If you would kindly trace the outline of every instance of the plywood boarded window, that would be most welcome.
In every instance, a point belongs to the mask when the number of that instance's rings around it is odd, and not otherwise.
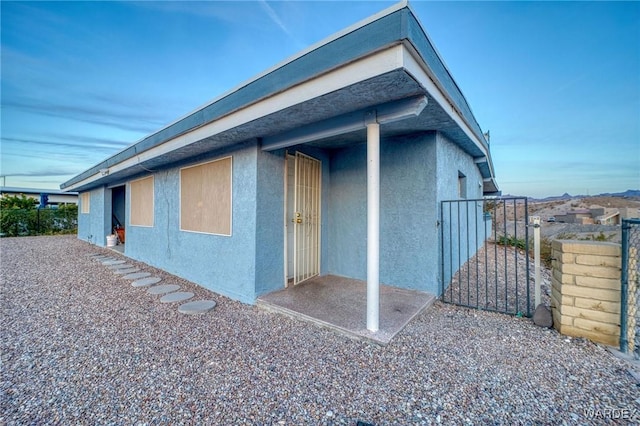
[[[86,214],[90,213],[90,193],[88,192],[83,192],[80,197],[81,209],[81,213]]]
[[[181,169],[180,178],[180,222],[181,230],[231,236],[232,198],[232,157],[227,157],[214,161]]]
[[[141,226],[152,227],[154,224],[154,180],[153,176],[143,178],[130,182],[130,217],[129,221],[132,226]]]

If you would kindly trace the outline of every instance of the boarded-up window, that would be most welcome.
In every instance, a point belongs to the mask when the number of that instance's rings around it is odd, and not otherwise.
[[[129,221],[131,225],[152,227],[154,224],[154,179],[152,175],[148,177],[132,181],[130,184],[130,217]]]
[[[80,197],[81,209],[81,213],[86,214],[90,213],[90,193],[88,192],[83,192]]]
[[[227,157],[219,160],[181,169],[180,180],[180,222],[181,230],[223,235],[231,235],[232,197],[232,157]]]

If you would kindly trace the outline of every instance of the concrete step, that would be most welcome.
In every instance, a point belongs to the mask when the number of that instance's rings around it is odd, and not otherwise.
[[[133,273],[127,274],[122,277],[123,279],[132,280],[136,280],[141,278],[150,277],[151,275],[151,273],[145,272],[137,272]]]
[[[145,278],[144,278],[133,281],[131,285],[134,287],[145,287],[150,286],[156,284],[161,281],[161,278],[157,277],[147,277]]]
[[[175,292],[167,294],[160,298],[160,302],[163,303],[168,303],[179,302],[187,300],[193,297],[194,297],[194,293],[190,292]]]
[[[161,285],[153,286],[146,291],[150,294],[157,295],[164,294],[176,291],[176,290],[180,289],[180,285],[171,284],[167,284],[165,285]]]
[[[170,303],[183,302],[194,297],[195,294],[191,292],[179,291],[180,286],[176,284],[166,284],[156,285],[163,280],[158,277],[152,277],[150,273],[141,270],[123,259],[99,253],[88,254],[89,259],[100,262],[115,274],[120,275],[122,279],[132,280],[131,286],[136,287],[147,287],[147,293],[154,295],[163,295],[159,299],[161,303]],[[216,302],[212,300],[197,300],[184,303],[178,307],[178,311],[185,314],[197,314],[209,312],[215,308]]]
[[[207,312],[211,310],[216,306],[216,302],[212,300],[197,300],[180,305],[178,311],[185,314],[196,314],[203,313]]]

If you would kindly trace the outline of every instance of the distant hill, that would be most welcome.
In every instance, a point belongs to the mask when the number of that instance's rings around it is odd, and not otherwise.
[[[604,196],[623,197],[640,197],[640,190],[628,190],[622,193],[608,193],[600,194],[600,196]]]
[[[565,193],[560,196],[552,196],[544,198],[539,199],[531,197],[527,197],[532,201],[537,201],[542,202],[563,200],[567,200],[579,198],[604,197],[611,197],[634,198],[640,198],[640,190],[632,190],[630,189],[624,192],[614,193],[605,193],[594,195],[572,195]]]

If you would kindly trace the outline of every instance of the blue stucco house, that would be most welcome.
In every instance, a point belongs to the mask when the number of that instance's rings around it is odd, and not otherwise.
[[[497,192],[489,146],[467,102],[408,3],[402,2],[342,31],[287,60],[62,184],[61,189],[80,193],[78,238],[103,245],[117,221],[126,229],[125,255],[162,269],[244,303],[254,303],[257,297],[318,275],[332,274],[439,294],[440,260],[439,201],[462,198],[474,199]]]

